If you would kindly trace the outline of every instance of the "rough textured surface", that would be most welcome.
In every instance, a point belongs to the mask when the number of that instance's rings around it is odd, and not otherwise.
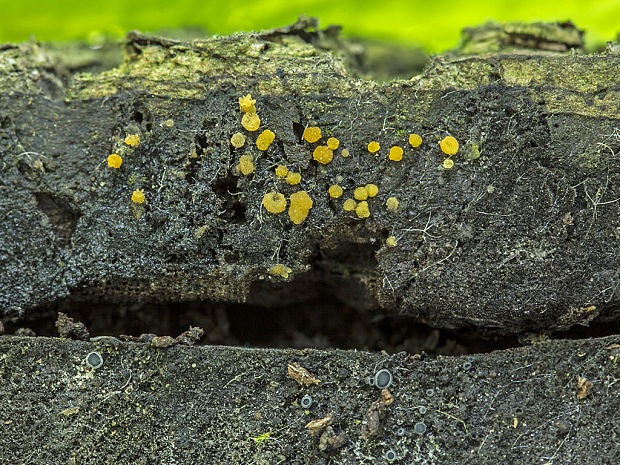
[[[350,77],[340,56],[314,45],[322,36],[300,24],[291,28],[184,43],[129,34],[124,62],[115,69],[60,79],[53,58],[34,43],[0,49],[0,262],[0,309],[5,318],[18,318],[43,310],[62,299],[182,300],[201,299],[281,305],[322,292],[332,293],[352,304],[405,313],[434,325],[454,328],[469,325],[504,332],[555,329],[619,315],[620,207],[619,57],[563,54],[503,55],[434,60],[419,78],[382,85]],[[255,98],[262,129],[274,130],[276,140],[265,153],[255,149],[256,133],[249,133],[245,148],[233,149],[229,137],[241,130],[238,98],[249,93]],[[274,190],[289,196],[300,189],[308,192],[314,203],[307,220],[295,226],[286,213],[271,216],[260,204],[265,193]],[[341,139],[332,163],[320,165],[312,160],[313,145],[301,140],[303,128],[317,124],[326,136]],[[379,195],[369,200],[370,218],[361,219],[341,207],[355,187],[369,183],[379,185]],[[453,170],[444,170],[438,141],[450,133],[461,143]],[[291,187],[273,172],[280,163],[303,175],[301,183]],[[240,177],[235,168],[243,154],[253,156],[254,174]],[[124,164],[116,171],[105,165],[108,154],[122,150]],[[387,160],[386,151],[394,144],[406,149],[401,163]],[[337,182],[346,190],[342,198],[330,199],[326,189]],[[423,145],[413,150],[406,142],[411,131],[423,136]],[[267,273],[277,263],[292,269],[288,278]],[[133,149],[123,142],[127,134],[140,134],[140,145]],[[131,193],[144,188],[146,203],[133,206]],[[397,197],[401,205],[395,213],[385,210],[386,198]],[[382,144],[376,157],[365,148],[372,139]],[[384,244],[392,234],[399,241],[396,248]]]
[[[1,336],[0,341],[0,463],[23,464],[209,463],[228,464],[386,464],[385,453],[394,450],[397,464],[414,463],[577,463],[612,464],[620,462],[620,431],[616,413],[620,398],[620,337],[587,340],[546,342],[523,348],[467,357],[418,358],[402,353],[391,356],[361,352],[335,351],[252,350],[239,348],[175,346],[166,350],[109,339],[93,343],[59,339]],[[370,406],[380,399],[380,390],[368,384],[368,378],[384,367],[393,373],[392,402],[385,406],[377,424],[368,414]],[[298,363],[321,382],[304,387],[288,375],[288,365]],[[321,440],[326,428],[311,436],[305,425],[333,413],[331,431]],[[103,356],[103,365],[94,371],[84,360],[92,350]],[[365,440],[360,436],[364,419],[374,433]],[[306,411],[299,406],[304,395],[312,396],[312,404]],[[427,432],[417,435],[414,425],[423,421]]]

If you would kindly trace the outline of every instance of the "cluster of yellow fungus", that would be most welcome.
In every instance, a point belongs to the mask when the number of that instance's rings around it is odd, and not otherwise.
[[[132,194],[131,200],[135,203],[140,204],[144,203],[145,199],[144,190],[134,190]]]
[[[452,169],[455,163],[449,157],[455,154],[458,152],[459,146],[458,142],[453,136],[447,136],[439,142],[440,147],[443,153],[449,156],[443,162],[443,168],[447,170]]]
[[[390,247],[395,247],[397,244],[397,240],[395,236],[389,236],[386,240],[386,244]]]
[[[246,141],[246,136],[241,133],[238,132],[234,134],[233,135],[230,140],[231,144],[236,148],[242,148]]]
[[[375,153],[380,150],[380,144],[375,141],[373,141],[369,143],[367,147],[369,152],[374,154]]]
[[[312,200],[305,191],[298,191],[290,196],[290,205],[288,213],[290,218],[293,223],[298,224],[302,222],[306,219],[313,204]]]
[[[338,149],[339,145],[339,141],[337,138],[331,137],[327,140],[326,146],[332,151]]]
[[[317,127],[308,127],[304,130],[303,137],[307,142],[312,143],[313,143],[317,141],[321,138],[321,129]]]
[[[361,218],[366,218],[370,216],[370,213],[367,201],[362,201],[357,204],[357,205],[355,210],[358,217]]]
[[[390,160],[395,161],[401,161],[403,156],[403,149],[399,146],[392,146],[390,150],[388,156]]]
[[[126,136],[124,140],[126,144],[134,148],[138,146],[140,142],[140,138],[139,134],[130,134]]]
[[[338,198],[342,196],[343,192],[343,191],[342,187],[336,184],[335,185],[331,185],[328,190],[330,197],[334,198]]]
[[[422,138],[418,134],[412,133],[414,134],[410,134],[409,139],[409,144],[414,148],[419,147],[422,143]]]
[[[122,157],[117,154],[113,153],[108,156],[107,161],[108,165],[112,168],[118,169],[121,165],[123,160],[122,161]]]
[[[275,170],[276,176],[280,178],[284,178],[287,176],[288,172],[288,171],[287,167],[282,165],[278,165]]]
[[[368,197],[375,197],[378,193],[378,187],[374,184],[367,184],[365,187]]]
[[[368,197],[368,193],[365,186],[359,186],[361,187],[357,187],[354,191],[354,198],[359,201],[362,201],[367,199]]]
[[[255,104],[256,100],[252,99],[250,94],[239,98],[239,105],[241,110],[244,114],[241,121],[242,126],[248,131],[253,132],[257,130],[260,126],[260,119],[257,114]]]
[[[271,191],[265,194],[262,201],[262,204],[267,211],[271,213],[276,214],[283,212],[286,208],[286,200],[283,194]]]
[[[248,175],[254,172],[254,170],[253,157],[249,155],[242,155],[240,158],[238,167],[240,172],[244,175]]]
[[[301,181],[301,175],[302,174],[289,171],[285,178],[285,180],[288,184],[293,185],[299,184]]]
[[[256,144],[259,150],[264,151],[268,149],[268,148],[275,139],[275,135],[272,131],[267,129],[260,134],[256,140]]]
[[[387,199],[386,204],[388,210],[391,211],[395,211],[397,210],[399,205],[399,201],[394,197],[391,197]]]
[[[348,200],[347,198],[343,204],[343,209],[346,211],[353,211],[355,210],[357,206],[357,202],[354,200],[349,198]]]
[[[450,156],[455,154],[458,152],[459,146],[458,142],[455,138],[451,136],[447,136],[439,142],[440,147],[443,153]]]
[[[250,94],[247,95],[239,98],[239,102],[240,110],[244,113],[256,113],[256,109],[255,106],[256,100],[252,99]]]
[[[282,264],[276,264],[269,268],[268,273],[275,276],[280,276],[286,279],[292,271],[292,269]]]
[[[333,151],[326,146],[318,146],[314,149],[313,156],[314,160],[322,164],[327,164],[331,162],[333,158]]]

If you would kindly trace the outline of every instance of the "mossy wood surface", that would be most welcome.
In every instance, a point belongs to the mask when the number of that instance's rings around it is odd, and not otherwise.
[[[0,463],[13,464],[273,464],[387,464],[385,454],[392,449],[398,464],[567,463],[614,464],[620,461],[617,409],[620,399],[620,338],[612,337],[589,340],[554,340],[516,349],[465,357],[419,358],[402,353],[391,356],[352,351],[278,350],[178,346],[164,350],[110,339],[91,343],[64,339],[4,337],[0,337]],[[370,424],[368,412],[380,397],[380,390],[368,384],[368,378],[384,367],[393,373],[393,384],[388,389],[393,399]],[[298,363],[320,382],[307,387],[299,384],[287,373],[289,364]],[[332,415],[331,424],[312,435],[306,427],[308,423]],[[94,371],[84,360],[94,350],[103,357],[103,365]],[[304,410],[299,404],[305,395],[312,397],[312,405]],[[366,440],[362,436],[364,419],[372,426]],[[426,427],[424,434],[416,434],[415,425],[421,422]]]
[[[403,313],[442,327],[473,326],[503,332],[565,328],[596,319],[617,319],[620,303],[620,180],[619,57],[548,53],[476,56],[433,60],[422,75],[411,80],[380,84],[349,73],[341,55],[315,45],[322,34],[294,27],[257,34],[243,34],[185,43],[129,34],[123,64],[94,74],[66,74],[56,57],[34,43],[0,49],[0,312],[7,318],[25,317],[64,299],[143,301],[207,299],[278,306],[315,293],[330,293],[352,304]],[[269,190],[290,195],[304,189],[314,202],[307,219],[295,226],[286,212],[270,215],[260,203]],[[314,146],[301,139],[305,126],[320,126],[324,139],[333,136],[341,140],[332,162],[322,166],[311,159]],[[370,216],[362,220],[342,207],[357,186],[377,184],[379,195],[368,200]],[[254,98],[262,126],[255,134],[242,129],[238,97],[248,94]],[[445,171],[438,141],[450,134],[461,144],[452,169]],[[278,164],[302,174],[301,184],[289,185],[274,174]],[[275,132],[275,142],[263,153],[256,148],[255,139],[264,128]],[[242,155],[252,155],[255,172],[241,176],[235,169]],[[405,149],[402,162],[389,161],[386,153],[393,144]],[[123,163],[117,170],[107,166],[106,157],[114,152],[122,153]],[[248,136],[244,148],[234,148],[229,141],[236,131]],[[327,194],[330,185],[341,184],[345,195],[335,200]],[[275,264],[291,270],[287,278],[267,273]],[[410,132],[423,136],[422,146],[413,148],[407,143]],[[131,192],[144,189],[146,203],[133,205]],[[140,144],[133,149],[123,141],[128,134],[139,134]],[[395,213],[385,209],[389,196],[400,200]],[[370,140],[381,143],[376,157],[366,150]],[[397,238],[396,248],[385,244],[388,236]]]

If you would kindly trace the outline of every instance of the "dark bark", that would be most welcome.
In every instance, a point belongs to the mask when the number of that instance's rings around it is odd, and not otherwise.
[[[391,449],[396,455],[396,463],[513,463],[618,463],[620,430],[617,419],[620,383],[620,339],[616,337],[577,341],[550,341],[527,347],[468,357],[440,357],[432,359],[402,353],[391,356],[350,351],[280,350],[177,346],[166,349],[108,339],[89,342],[60,339],[1,336],[0,341],[0,463],[17,464],[215,463],[220,464],[330,464],[386,463],[385,456]],[[368,379],[381,369],[389,369],[394,377],[388,395],[368,384]],[[287,365],[297,363],[321,382],[305,387],[288,375]],[[87,356],[93,351],[100,353],[104,363],[95,370],[88,365]],[[329,424],[313,435],[305,425],[320,418]],[[299,405],[307,394],[312,404],[305,410]],[[425,434],[416,434],[417,423],[423,423]],[[99,364],[102,359],[92,354],[88,359]]]
[[[470,326],[506,333],[555,329],[618,317],[620,272],[619,56],[538,53],[435,59],[419,78],[382,85],[350,76],[338,51],[316,45],[327,38],[302,27],[183,43],[133,34],[128,35],[125,61],[116,68],[95,74],[62,75],[55,60],[35,43],[0,50],[0,259],[0,309],[5,318],[20,318],[44,311],[65,298],[78,302],[207,299],[278,306],[312,295],[330,293],[353,305],[403,313],[433,325],[452,328]],[[272,216],[261,205],[264,194],[275,189],[287,197],[299,190],[307,190],[314,202],[307,220],[294,226],[286,212]],[[312,160],[313,146],[300,138],[307,125],[318,125],[325,136],[341,139],[332,163],[323,166]],[[356,187],[369,183],[379,185],[379,195],[369,200],[370,218],[361,219],[341,207]],[[249,93],[255,98],[262,129],[252,134],[242,129],[238,98]],[[450,133],[461,145],[452,170],[445,170],[438,141]],[[276,177],[273,169],[281,163],[302,175],[302,183],[292,187]],[[274,131],[277,139],[265,153],[256,149],[255,139],[264,128]],[[255,174],[241,176],[234,169],[243,153],[254,156]],[[388,161],[386,153],[393,144],[406,149],[402,162]],[[228,141],[238,130],[249,136],[244,148],[235,150]],[[124,157],[119,170],[107,167],[105,158],[115,151]],[[144,189],[147,202],[135,206],[130,199],[133,189]],[[288,278],[268,274],[276,263],[292,269]],[[326,189],[339,182],[346,195],[331,200]],[[423,144],[414,150],[406,142],[410,133],[422,134]],[[370,155],[365,147],[373,139],[381,143],[380,157]],[[401,205],[395,213],[385,210],[386,198],[397,197]],[[140,134],[140,145],[134,149],[122,141],[129,134]],[[398,246],[387,247],[386,238],[394,235]],[[342,158],[341,148],[349,149],[351,157]]]

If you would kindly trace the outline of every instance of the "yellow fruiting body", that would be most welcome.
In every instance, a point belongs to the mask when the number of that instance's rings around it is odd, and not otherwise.
[[[283,194],[271,191],[265,194],[262,201],[262,204],[267,211],[271,213],[276,214],[283,212],[286,208],[287,203],[285,198]]]
[[[447,170],[452,169],[454,165],[454,163],[450,158],[446,158],[443,162],[443,168]]]
[[[380,149],[380,144],[375,141],[373,141],[369,143],[367,147],[369,152],[374,154],[375,153]]]
[[[174,120],[172,119],[168,119],[163,122],[163,125],[169,128],[172,128],[174,125]]]
[[[401,161],[403,156],[403,150],[401,147],[397,146],[393,146],[390,150],[388,156],[390,160],[395,161]]]
[[[409,144],[414,148],[419,147],[422,143],[422,139],[420,135],[414,133],[409,135]]]
[[[306,219],[313,204],[312,200],[305,191],[298,191],[290,196],[290,204],[288,213],[290,218],[293,223],[298,224],[302,222]]]
[[[345,158],[349,157],[350,153],[348,149],[342,149],[341,152],[341,156]]]
[[[254,172],[254,170],[253,157],[248,155],[243,155],[240,157],[239,164],[239,168],[240,172],[244,175],[248,175]]]
[[[326,146],[318,146],[314,149],[313,156],[314,160],[322,164],[327,164],[331,162],[333,158],[333,151]]]
[[[135,203],[140,204],[144,203],[145,199],[144,190],[134,190],[132,194],[131,200]]]
[[[286,176],[285,180],[288,184],[293,185],[299,184],[301,181],[301,175],[300,173],[290,172],[290,170]]]
[[[256,109],[255,106],[256,100],[252,99],[250,94],[247,95],[239,98],[239,102],[240,110],[245,113],[256,113]]]
[[[268,273],[275,276],[280,276],[286,279],[292,271],[292,269],[282,264],[276,264],[269,268]]]
[[[321,138],[321,129],[317,127],[308,127],[304,130],[303,137],[307,142],[312,143],[313,143],[317,141]]]
[[[455,138],[451,136],[447,136],[439,142],[440,147],[443,152],[448,155],[453,155],[457,153],[459,148],[458,142]]]
[[[125,137],[124,142],[128,145],[132,147],[136,147],[138,146],[140,142],[140,138],[139,134],[130,134]]]
[[[393,211],[397,210],[399,205],[399,202],[395,197],[391,197],[387,199],[386,204],[388,210]]]
[[[253,132],[259,129],[260,125],[260,119],[255,112],[248,112],[243,115],[241,122],[242,126],[248,131]]]
[[[343,195],[343,190],[341,186],[340,186],[336,184],[335,185],[331,185],[328,190],[330,197],[334,198],[338,198]]]
[[[365,201],[360,201],[355,210],[358,217],[361,218],[366,218],[370,216],[370,212],[369,210],[368,203]]]
[[[389,236],[386,240],[386,244],[390,247],[395,247],[397,244],[397,239],[393,236]]]
[[[231,144],[236,148],[240,148],[245,144],[246,140],[246,136],[241,133],[238,132],[234,134],[233,135],[230,140]]]
[[[267,129],[260,134],[256,140],[256,144],[259,150],[263,151],[267,150],[275,138],[275,134],[270,130]]]
[[[121,165],[123,160],[122,161],[122,157],[117,154],[113,153],[108,156],[107,161],[108,165],[112,168],[118,169]]]
[[[375,197],[378,193],[378,187],[374,184],[367,184],[365,187],[368,197]]]
[[[278,165],[275,170],[276,176],[280,178],[285,178],[289,172],[286,166],[280,165]]]
[[[326,144],[327,146],[330,150],[334,150],[338,149],[339,145],[339,141],[337,138],[331,137],[327,140]]]
[[[359,201],[362,201],[367,199],[368,197],[368,193],[365,187],[363,186],[359,186],[361,187],[357,187],[354,191],[354,198]]]
[[[346,211],[353,211],[355,210],[357,206],[357,202],[355,200],[351,199],[346,199],[344,203],[343,204],[343,209]]]

